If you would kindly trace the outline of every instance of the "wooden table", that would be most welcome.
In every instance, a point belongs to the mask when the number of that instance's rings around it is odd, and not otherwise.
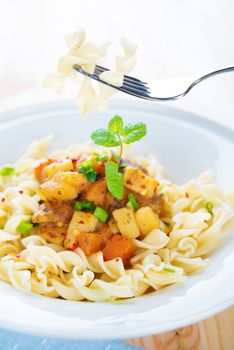
[[[206,320],[184,328],[179,329],[169,332],[153,336],[142,338],[132,339],[126,340],[129,344],[140,347],[146,350],[234,350],[234,306]]]

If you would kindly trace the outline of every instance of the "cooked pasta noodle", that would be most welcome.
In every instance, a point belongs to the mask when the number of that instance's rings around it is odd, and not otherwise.
[[[40,294],[49,297],[61,297],[68,300],[112,301],[116,299],[129,298],[139,296],[150,290],[158,290],[167,285],[184,282],[188,275],[207,266],[208,262],[207,256],[216,248],[222,235],[223,226],[233,218],[233,194],[225,195],[216,183],[211,172],[207,172],[182,186],[178,186],[164,178],[162,168],[151,155],[147,158],[137,157],[131,161],[145,167],[150,175],[156,178],[160,183],[158,191],[166,203],[166,209],[161,216],[159,222],[159,227],[143,235],[131,239],[136,251],[130,260],[130,264],[127,268],[121,258],[106,260],[102,250],[87,256],[81,248],[77,246],[70,250],[53,240],[48,240],[38,232],[38,227],[31,225],[30,234],[19,232],[19,226],[22,221],[29,223],[33,215],[39,211],[41,199],[37,192],[40,184],[34,176],[33,168],[47,159],[48,149],[51,137],[37,141],[31,145],[26,153],[15,165],[16,173],[6,177],[0,175],[0,279],[11,284],[18,290]],[[52,153],[50,157],[60,159],[77,157],[83,153],[90,154],[94,153],[94,148],[89,144],[69,146],[67,150],[59,150]],[[73,37],[67,37],[68,42],[73,45],[70,51],[70,55],[77,50]],[[118,67],[128,70],[121,57],[118,57]],[[125,50],[131,60],[131,53],[133,48],[130,46]],[[84,34],[80,33],[76,40],[82,41]],[[94,48],[99,53],[106,48]],[[207,203],[212,203],[212,210],[207,207]],[[89,51],[90,47],[83,47],[84,52]],[[96,147],[95,152],[100,153],[100,148]],[[89,66],[90,62],[84,61]]]
[[[81,66],[84,71],[91,74],[95,71],[95,66],[101,62],[106,57],[110,43],[105,43],[101,45],[86,42],[86,35],[83,29],[65,37],[68,48],[67,54],[59,59],[57,73],[49,74],[45,79],[43,86],[46,88],[52,89],[59,93],[64,89],[66,80],[70,80],[76,83],[80,84],[79,90],[76,99],[77,106],[82,113],[89,113],[92,111],[105,108],[107,105],[108,98],[117,93],[117,90],[103,84],[99,84],[95,85],[93,81],[87,77],[77,76],[77,72],[73,68],[74,65]],[[105,71],[98,76],[106,82],[118,87],[122,86],[124,74],[129,73],[135,65],[136,61],[136,53],[137,47],[131,43],[125,38],[121,38],[120,42],[123,52],[123,56],[117,55],[115,59],[115,66],[114,70]]]

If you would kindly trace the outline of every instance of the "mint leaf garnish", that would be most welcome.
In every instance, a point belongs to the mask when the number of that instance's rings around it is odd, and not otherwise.
[[[124,190],[124,183],[123,174],[119,172],[118,164],[112,161],[108,161],[105,165],[105,174],[107,183],[107,187],[110,192],[114,197],[118,199],[122,199],[123,198]]]
[[[112,133],[121,133],[123,126],[123,121],[121,117],[117,115],[113,117],[109,122],[108,127],[108,131]]]
[[[112,133],[108,130],[104,129],[100,129],[95,131],[91,134],[91,138],[94,143],[105,147],[113,147],[120,146],[121,142],[117,135],[116,135]]]
[[[134,124],[127,124],[123,129],[121,133],[122,139],[125,144],[128,144],[133,143],[139,140],[145,136],[147,132],[147,129],[146,124],[142,123],[138,123]]]
[[[144,137],[147,133],[147,129],[146,124],[142,123],[135,123],[137,124],[131,123],[123,126],[123,121],[120,116],[116,115],[109,121],[108,126],[108,130],[104,129],[100,129],[95,131],[91,134],[91,138],[94,143],[106,147],[113,147],[120,146],[120,152],[118,164],[120,164],[123,148],[123,144],[129,144],[137,141]]]

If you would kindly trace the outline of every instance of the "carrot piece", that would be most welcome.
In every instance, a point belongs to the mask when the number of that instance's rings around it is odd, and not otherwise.
[[[97,162],[96,160],[92,160],[94,165],[94,169],[97,173],[101,175],[105,175],[105,163],[101,162]]]
[[[118,258],[121,258],[125,267],[129,266],[129,262],[132,257],[133,257],[135,252],[135,248],[131,240],[127,238],[117,234],[112,237],[107,243],[103,251],[104,260],[110,260]]]
[[[82,249],[86,256],[90,256],[90,255],[99,251],[103,249],[105,245],[105,243],[103,239],[99,234],[95,233],[80,233],[77,238],[77,242],[78,246]]]
[[[91,185],[88,190],[86,196],[86,200],[93,202],[94,202],[95,205],[103,207],[105,203],[106,196],[107,190],[106,182],[105,178],[101,178],[101,179]]]
[[[42,175],[44,168],[54,162],[56,160],[49,159],[45,161],[40,164],[34,168],[34,175],[36,179],[37,179],[40,183],[42,179]]]
[[[101,228],[99,230],[100,235],[103,239],[106,244],[108,240],[111,239],[112,235],[113,237],[113,233],[109,225],[107,224],[102,224]]]

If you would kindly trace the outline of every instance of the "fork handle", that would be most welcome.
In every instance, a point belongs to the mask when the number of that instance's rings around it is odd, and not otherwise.
[[[234,66],[226,66],[215,70],[209,71],[205,73],[202,74],[204,75],[199,74],[199,78],[198,76],[195,81],[192,84],[189,89],[189,90],[202,81],[216,75],[232,71],[234,71]]]

